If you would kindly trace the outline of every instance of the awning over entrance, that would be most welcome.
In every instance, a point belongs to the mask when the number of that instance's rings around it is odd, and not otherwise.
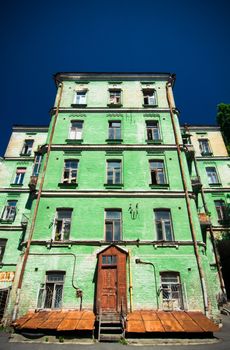
[[[219,331],[219,327],[215,324],[203,314],[200,312],[192,312],[178,311],[168,312],[162,311],[140,310],[129,313],[127,317],[126,328],[126,332],[133,333],[158,332],[187,332],[191,333],[202,332],[215,332]]]
[[[29,312],[25,315],[18,319],[12,325],[18,330],[30,329],[31,330],[46,330],[69,331],[79,330],[83,331],[94,330],[95,318],[95,314],[91,311],[64,310],[60,311],[41,311],[35,312]]]

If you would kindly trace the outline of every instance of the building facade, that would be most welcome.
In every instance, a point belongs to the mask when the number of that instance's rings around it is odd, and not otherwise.
[[[52,112],[49,128],[15,129],[2,163],[1,201],[2,207],[1,232],[3,271],[14,271],[14,280],[4,316],[6,320],[16,319],[31,310],[91,310],[96,315],[108,313],[121,313],[126,315],[136,310],[191,311],[200,311],[208,317],[217,320],[219,316],[217,295],[222,295],[224,284],[214,240],[219,232],[228,231],[222,220],[222,200],[227,205],[229,189],[228,176],[228,157],[219,131],[216,127],[205,128],[193,127],[180,129],[178,115],[173,96],[174,76],[168,73],[59,73],[54,76],[58,91]],[[35,132],[40,151],[33,156],[33,152],[24,159],[25,150],[31,149],[30,136],[35,141]],[[20,196],[20,214],[5,208],[14,206]],[[28,220],[24,227],[18,221],[24,212]],[[216,140],[208,150],[205,140],[210,139],[211,144],[213,133]],[[3,220],[12,214],[12,220],[7,222],[8,234]],[[215,181],[214,168],[218,169],[218,185]],[[205,217],[210,211],[212,226]],[[8,269],[8,260],[15,264]],[[14,175],[13,185],[8,179]],[[200,185],[193,182],[200,178]],[[205,210],[203,201],[208,203]],[[213,180],[217,186],[211,186]]]

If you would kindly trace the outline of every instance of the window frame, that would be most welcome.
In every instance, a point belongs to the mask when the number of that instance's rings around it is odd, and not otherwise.
[[[104,209],[104,240],[107,242],[117,242],[122,241],[122,209],[118,208],[108,208]],[[120,222],[119,229],[120,227],[119,236],[120,236],[118,240],[114,240],[115,231],[114,224],[116,222],[113,222],[119,219],[110,219],[112,218],[107,219],[106,216],[107,212],[113,212],[120,213],[119,224]],[[110,224],[112,223],[112,240],[107,240],[107,223]]]
[[[122,185],[122,160],[120,159],[107,159],[106,162],[106,185],[112,186],[115,185]],[[108,178],[110,177],[108,176],[109,170],[109,165],[110,163],[114,163],[116,162],[120,164],[119,172],[120,176],[120,182],[118,183],[116,183],[116,173],[115,168],[111,168],[113,169],[109,171],[112,171],[112,183],[109,183]]]
[[[79,141],[83,140],[83,133],[84,121],[82,120],[71,120],[70,123],[68,136],[68,140],[72,140]],[[74,131],[72,131],[73,126],[71,125],[74,123],[81,123],[81,128],[75,127],[74,126]],[[75,137],[73,138],[71,137],[71,133],[73,132]],[[80,137],[77,137],[77,133],[81,134],[80,135]]]
[[[27,168],[25,167],[17,167],[16,170],[15,177],[14,175],[14,180],[12,184],[15,185],[23,185],[24,180]]]
[[[145,87],[147,88],[142,88],[143,100],[143,106],[157,107],[158,105],[157,93],[156,89],[152,88],[151,88]],[[150,103],[150,99],[153,98],[154,98],[154,103]],[[146,100],[147,98],[147,102],[146,104]],[[151,94],[152,92],[152,95],[149,95]],[[147,94],[148,92],[149,94]]]
[[[222,223],[226,221],[229,221],[230,218],[229,217],[228,208],[226,204],[225,200],[221,199],[216,199],[218,200],[214,200],[214,203],[217,215],[217,219],[219,223]],[[217,203],[222,203],[219,205],[217,205]]]
[[[159,142],[163,139],[161,137],[160,124],[159,120],[146,120],[145,123],[146,137],[146,141],[149,142]],[[158,133],[158,138],[154,138],[154,130],[156,129]],[[148,124],[150,124],[151,123],[155,123],[157,127],[156,128],[148,126]],[[151,130],[152,138],[149,138],[149,130]]]
[[[173,224],[172,215],[171,210],[167,208],[155,208],[154,211],[154,215],[156,234],[156,240],[159,241],[170,242],[174,242],[175,240]],[[167,220],[157,219],[157,215],[156,214],[161,212],[167,212],[169,215],[169,219]],[[165,222],[166,222],[169,221],[170,225],[170,233],[171,239],[167,239],[167,233],[165,227],[166,227]],[[162,239],[159,238],[159,233],[160,235],[158,228],[158,223],[160,220],[161,225]]]
[[[165,163],[164,159],[151,159],[149,160],[150,178],[150,186],[166,186],[168,185],[166,173]],[[151,163],[162,163],[162,168],[155,168],[156,170],[155,170],[151,167]],[[163,182],[160,182],[156,179],[158,178],[159,180],[159,174],[162,173],[163,175]],[[153,177],[152,175],[153,171],[156,175],[155,174],[156,183],[153,182]],[[161,172],[157,170],[161,169],[164,170]]]
[[[32,154],[34,142],[36,140],[32,139],[25,139],[23,145],[21,152],[21,155],[26,156],[30,156]],[[27,147],[29,146],[25,144],[28,142],[32,142],[32,143],[31,147]],[[25,151],[26,149],[26,153]]]
[[[36,152],[34,159],[32,174],[32,176],[38,177],[40,171],[42,160],[42,155],[37,153]],[[36,166],[37,168],[36,172],[35,173]],[[37,160],[38,157],[38,162]]]
[[[77,184],[78,178],[78,174],[79,160],[77,159],[64,159],[64,164],[62,176],[61,183],[64,184]],[[74,168],[70,167],[69,169],[65,167],[67,162],[76,162],[77,165],[76,168]],[[68,169],[69,170],[70,168],[68,180],[66,182],[65,173]],[[75,172],[76,170],[76,177],[70,176],[74,170]],[[75,178],[75,181],[72,180]]]
[[[1,238],[0,239],[0,264],[2,264],[4,256],[4,255],[6,248],[7,243],[7,239]]]
[[[178,308],[171,307],[167,307],[166,310],[184,310],[183,290],[182,285],[180,273],[177,271],[161,271],[160,274],[160,289],[162,293],[162,300],[163,304],[172,301],[172,302],[177,300],[178,304]],[[173,290],[172,286],[175,286],[176,290]],[[164,294],[168,294],[168,296],[164,298]],[[175,297],[175,293],[177,293],[178,297]],[[175,278],[175,281],[173,281],[173,278]],[[165,279],[169,279],[168,281]],[[172,281],[169,280],[171,279]]]
[[[108,123],[108,141],[118,141],[122,139],[121,132],[121,120],[109,120]],[[119,128],[117,127],[111,127],[113,126],[109,125],[113,123],[118,123],[120,124]],[[115,136],[115,137],[110,137],[110,133],[111,129],[112,131],[113,136]],[[116,137],[117,132],[119,134],[117,135],[121,137],[117,137]]]
[[[86,106],[87,104],[87,94],[88,90],[87,89],[84,89],[80,90],[76,90],[75,89],[74,100],[73,104],[75,105],[82,106]],[[82,102],[79,103],[78,100],[78,96],[85,96],[84,97],[84,98]],[[82,97],[80,99],[80,102],[82,98]]]
[[[200,152],[202,156],[209,156],[213,154],[210,146],[210,140],[207,138],[202,138],[198,139],[198,140]],[[206,146],[204,147],[203,143],[206,142]],[[204,148],[208,147],[207,148],[207,149]]]
[[[62,308],[63,302],[64,288],[66,273],[66,271],[60,270],[50,270],[45,272],[45,282],[41,284],[38,292],[37,299],[37,308],[41,309],[50,310],[54,309],[57,310]],[[46,304],[50,301],[48,300],[47,299],[48,293],[47,293],[49,285],[51,285],[52,283],[53,287],[51,291],[52,292],[51,303],[50,307]],[[56,308],[55,305],[57,301],[56,298],[57,294],[57,286],[61,286],[61,300],[58,302],[60,303]],[[58,274],[63,277],[62,280],[58,281],[49,281],[49,276],[53,276],[52,275],[58,275]]]
[[[122,106],[122,89],[120,88],[109,88],[108,91],[108,106]],[[117,98],[115,94],[117,93],[119,93],[118,98],[119,98],[119,102],[113,101]],[[111,98],[111,94],[114,94],[113,100],[112,98]]]
[[[71,228],[72,220],[73,208],[57,208],[55,214],[53,227],[52,238],[54,242],[65,242],[70,240]],[[58,218],[58,213],[67,211],[65,212],[69,211],[71,214],[69,218]],[[65,224],[69,225],[68,239],[64,237],[66,233],[65,230]],[[61,232],[58,232],[57,227],[58,229],[58,222],[62,222],[61,225]],[[57,235],[61,235],[59,239],[55,239],[59,236]]]
[[[14,222],[14,221],[16,217],[17,211],[17,205],[18,201],[17,200],[13,200],[9,199],[11,200],[7,200],[7,202],[4,207],[1,215],[1,220],[3,221],[12,222],[10,223]],[[10,208],[10,214],[9,216],[9,212],[6,218],[5,216],[5,212],[7,211],[7,208]],[[9,217],[11,214],[12,208],[14,208],[13,213],[13,218],[10,219]],[[7,204],[11,202],[15,202],[15,204],[14,206],[12,205]]]
[[[219,176],[217,171],[216,166],[206,166],[205,168],[207,176],[208,182],[208,184],[212,186],[213,185],[219,185],[220,183],[220,181]],[[210,179],[214,178],[213,177],[213,174],[215,174],[216,181],[215,182],[211,181],[210,183]],[[211,170],[209,174],[208,169],[214,169],[214,172],[212,171]]]

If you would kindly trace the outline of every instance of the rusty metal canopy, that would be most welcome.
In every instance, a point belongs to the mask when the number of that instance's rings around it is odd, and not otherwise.
[[[30,329],[37,330],[55,330],[59,331],[84,330],[94,330],[95,316],[93,312],[86,310],[83,311],[73,310],[49,311],[43,310],[37,311],[39,312],[31,311],[25,315],[15,321],[12,325],[18,330]]]
[[[126,328],[126,332],[133,333],[158,332],[186,332],[191,333],[197,332],[201,333],[208,332],[215,332],[219,331],[219,327],[215,324],[202,313],[198,312],[173,311],[173,312],[145,310],[130,312],[127,317]]]

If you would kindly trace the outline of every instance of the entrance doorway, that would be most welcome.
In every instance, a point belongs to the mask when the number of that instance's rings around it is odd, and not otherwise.
[[[127,304],[126,281],[126,261],[127,253],[121,249],[115,246],[110,246],[98,254],[98,266],[97,285],[97,289],[96,308],[98,313],[118,313],[127,311]]]

